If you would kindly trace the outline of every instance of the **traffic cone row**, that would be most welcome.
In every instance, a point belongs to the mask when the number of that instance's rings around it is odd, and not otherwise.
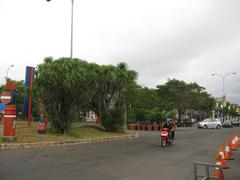
[[[216,161],[216,165],[221,165],[223,169],[228,169],[229,167],[226,160],[233,160],[232,155],[232,151],[236,151],[237,150],[239,145],[240,145],[239,137],[238,137],[237,133],[235,133],[232,138],[232,142],[230,139],[227,139],[225,148],[225,152],[224,153],[224,148],[221,144],[219,150],[219,152],[217,154]],[[222,170],[222,174],[219,173],[221,173],[219,168],[215,168],[214,171],[214,175],[219,178],[221,174],[222,178],[222,180],[224,180],[224,175]]]

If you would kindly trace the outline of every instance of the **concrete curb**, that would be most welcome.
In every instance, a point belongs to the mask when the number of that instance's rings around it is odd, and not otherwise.
[[[41,148],[54,147],[65,146],[81,144],[90,143],[101,142],[105,142],[118,140],[122,140],[136,138],[139,136],[137,132],[133,134],[118,136],[113,136],[107,137],[95,138],[76,140],[61,141],[51,142],[47,142],[29,143],[14,143],[0,144],[0,151],[4,150],[8,150],[25,149]]]

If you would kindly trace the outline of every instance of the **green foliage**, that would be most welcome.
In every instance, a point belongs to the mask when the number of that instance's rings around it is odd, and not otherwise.
[[[121,129],[123,123],[123,119],[122,114],[118,114],[118,113],[122,112],[123,105],[122,98],[123,93],[127,86],[135,81],[137,75],[135,71],[129,70],[128,71],[126,63],[121,63],[116,66],[108,65],[110,66],[100,66],[97,70],[96,68],[95,85],[96,93],[94,94],[93,103],[94,108],[101,120],[104,128],[109,131],[116,131]],[[116,113],[120,118],[115,117]]]
[[[113,108],[115,109],[112,109],[107,112],[106,111],[102,112],[102,125],[106,131],[114,132],[119,131],[123,131],[124,120],[123,113],[124,115],[124,111],[122,109],[118,108]]]
[[[15,92],[14,92],[16,96],[16,103],[17,111],[19,112],[23,112],[23,110],[24,98],[26,94],[26,90],[24,81],[15,81],[17,84],[17,88]]]
[[[122,93],[127,84],[135,80],[136,74],[134,71],[128,70],[126,64],[122,63],[116,66],[109,65],[107,66],[101,66],[77,59],[63,58],[55,60],[51,58],[46,58],[43,64],[38,65],[36,72],[36,77],[34,81],[34,96],[38,96],[44,103],[49,116],[52,121],[53,130],[58,133],[67,134],[71,126],[72,122],[80,119],[80,115],[85,114],[91,110],[94,110],[100,118],[105,129],[109,131],[117,131],[122,129],[123,121],[122,115],[120,110],[122,106],[121,99]]]
[[[135,123],[146,124],[151,123],[158,122],[162,119],[162,114],[161,110],[158,106],[159,102],[159,98],[158,97],[157,92],[155,89],[151,89],[146,87],[142,87],[136,84],[130,84],[124,93],[124,102],[129,105],[128,108],[128,113],[127,115],[128,119],[128,123]]]
[[[77,59],[61,58],[55,61],[51,58],[46,58],[43,64],[38,65],[36,72],[36,77],[34,81],[34,96],[38,96],[44,103],[49,116],[52,121],[52,126],[55,132],[63,134],[67,134],[71,125],[73,121],[78,119],[80,115],[80,112],[85,111],[89,106],[90,99],[89,98],[90,94],[89,93],[90,86],[92,81],[88,79],[91,74],[91,70],[90,67],[94,65],[88,63]]]
[[[193,117],[194,113],[194,112],[198,112],[195,118],[202,119],[200,118],[206,114],[210,114],[213,107],[214,107],[215,101],[208,93],[204,91],[205,89],[197,84],[198,83],[192,83],[188,84],[183,81],[175,80],[177,79],[174,79],[170,80],[164,85],[157,86],[159,94],[160,97],[163,102],[168,105],[168,107],[177,109],[179,116],[178,118],[181,118],[181,115],[186,114],[187,109],[190,114],[187,114]]]
[[[188,115],[192,118],[197,118],[199,119],[207,114],[208,115],[210,114],[213,107],[214,107],[215,101],[209,94],[204,91],[205,89],[196,83],[192,83],[188,84],[186,82],[173,79],[172,80],[168,80],[168,82],[162,85],[158,85],[156,89],[150,88],[142,87],[136,84],[130,84],[124,93],[124,102],[127,104],[131,104],[131,108],[128,112],[128,123],[139,123],[143,124],[150,123],[158,123],[167,118],[176,118],[177,113],[180,116],[177,118],[181,118],[181,115]]]

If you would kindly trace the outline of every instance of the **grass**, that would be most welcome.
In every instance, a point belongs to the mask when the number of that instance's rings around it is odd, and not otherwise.
[[[85,125],[80,127],[76,127],[71,129],[68,135],[61,135],[53,133],[50,129],[48,130],[46,134],[39,134],[37,131],[37,124],[32,124],[30,128],[27,127],[27,122],[17,122],[17,127],[16,131],[17,139],[14,143],[30,143],[41,142],[60,141],[75,140],[82,139],[95,138],[112,136],[123,135],[127,134],[126,132],[118,133],[107,132],[103,130],[99,127],[95,125]],[[0,143],[9,143],[2,140],[1,139]]]

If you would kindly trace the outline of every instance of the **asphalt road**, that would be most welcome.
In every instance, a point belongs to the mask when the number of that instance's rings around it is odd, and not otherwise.
[[[140,137],[136,139],[118,141],[76,145],[72,146],[44,149],[4,151],[0,152],[0,180],[7,180],[72,180],[76,179],[89,180],[116,180],[120,179],[127,180],[180,180],[189,180],[193,179],[193,161],[198,161],[214,163],[216,156],[220,144],[225,145],[226,139],[231,137],[235,131],[239,133],[240,128],[218,129],[220,130],[206,129],[208,130],[194,128],[178,128],[176,132],[176,139],[173,146],[164,148],[160,146],[159,132],[140,132]],[[231,169],[224,170],[225,176],[225,180],[240,180],[240,175],[239,171],[240,165],[240,149],[233,154],[234,160],[227,162]]]

